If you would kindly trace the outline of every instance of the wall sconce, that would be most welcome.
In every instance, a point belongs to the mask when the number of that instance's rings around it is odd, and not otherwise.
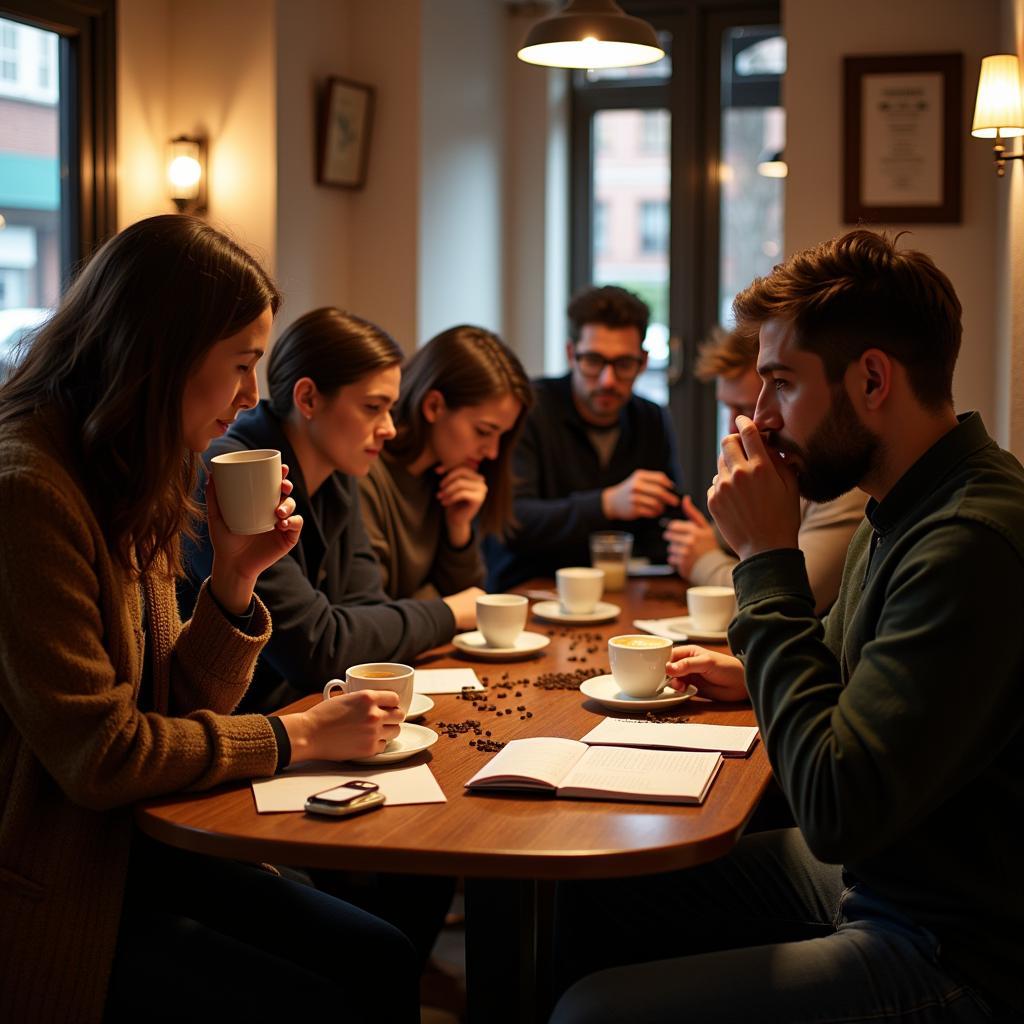
[[[982,61],[972,130],[971,134],[978,138],[995,138],[994,155],[997,176],[1003,177],[1005,173],[1005,161],[1013,159],[1024,159],[1024,153],[1007,154],[1000,140],[1024,135],[1024,104],[1022,100],[1019,61],[1017,56],[1012,54],[1002,54],[984,57]]]
[[[207,210],[207,148],[205,139],[181,135],[171,140],[168,149],[168,166],[167,171],[169,194],[180,213],[201,213]]]
[[[525,62],[544,66],[583,69],[597,69],[636,66],[655,62],[665,56],[653,27],[646,21],[626,14],[614,0],[570,0],[562,12],[539,22],[532,27],[516,56]]]
[[[788,174],[788,166],[784,159],[783,151],[772,153],[763,153],[757,165],[757,173],[762,176],[773,178],[785,178]]]

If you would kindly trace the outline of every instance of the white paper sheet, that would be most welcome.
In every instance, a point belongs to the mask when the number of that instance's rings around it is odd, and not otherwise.
[[[748,754],[757,737],[757,729],[753,727],[692,723],[662,723],[605,718],[580,739],[583,743],[620,746],[659,747],[692,750],[718,751],[726,755],[741,756]]]
[[[676,615],[669,618],[655,619],[635,619],[633,625],[637,628],[668,639],[684,642],[689,641],[689,635],[671,627],[667,624],[678,621],[680,615]]]
[[[263,813],[302,811],[307,796],[353,780],[366,780],[376,783],[386,798],[385,810],[388,806],[446,802],[446,798],[428,765],[379,769],[349,769],[345,771],[325,771],[322,764],[298,770],[290,770],[271,778],[253,780],[251,784],[257,811]]]
[[[448,668],[446,669],[417,669],[415,673],[414,691],[419,693],[431,695],[440,694],[458,694],[465,688],[476,690],[485,689],[472,668]]]

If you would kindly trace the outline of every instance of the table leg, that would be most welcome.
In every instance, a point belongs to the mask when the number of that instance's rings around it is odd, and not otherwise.
[[[467,879],[465,883],[466,925],[467,1013],[469,1024],[542,1024],[550,1014],[552,997],[551,958],[553,918],[554,883],[523,880]]]

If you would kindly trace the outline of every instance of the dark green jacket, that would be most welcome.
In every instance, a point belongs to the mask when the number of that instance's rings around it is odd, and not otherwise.
[[[740,563],[734,574],[740,610],[729,632],[731,646],[745,659],[749,691],[777,779],[813,852],[823,861],[842,863],[853,878],[937,935],[947,969],[997,1001],[1024,1012],[1024,468],[990,439],[978,414],[968,414],[906,473],[881,503],[869,501],[866,520],[851,543],[838,601],[823,625],[817,621],[799,550],[765,552]]]

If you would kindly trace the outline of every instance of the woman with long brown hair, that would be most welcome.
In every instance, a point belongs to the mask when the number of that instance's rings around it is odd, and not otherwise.
[[[0,391],[0,804],[0,1018],[14,1020],[180,1019],[196,1013],[228,1019],[259,1019],[327,1009],[363,1020],[377,1011],[372,981],[388,985],[388,1002],[401,1019],[415,1019],[412,949],[398,931],[357,909],[253,866],[183,854],[144,839],[132,829],[131,803],[176,791],[272,773],[292,760],[359,756],[379,751],[397,731],[399,712],[373,692],[358,706],[328,700],[299,715],[232,715],[270,633],[269,613],[252,592],[258,575],[294,546],[302,524],[284,480],[276,530],[247,538],[230,534],[219,514],[214,487],[207,488],[209,531],[217,557],[188,622],[180,624],[173,589],[180,570],[179,538],[201,511],[192,499],[199,453],[258,397],[254,368],[268,341],[279,293],[256,261],[226,237],[193,217],[165,216],[138,222],[109,241],[88,263]],[[340,948],[355,944],[365,955],[360,986],[350,987]]]
[[[476,533],[501,535],[512,522],[511,452],[533,399],[529,381],[517,357],[490,330],[463,324],[438,334],[415,353],[404,367],[401,394],[395,410],[397,434],[361,483],[364,519],[373,548],[382,566],[385,590],[394,597],[419,597],[451,594],[482,582],[484,573]]]

